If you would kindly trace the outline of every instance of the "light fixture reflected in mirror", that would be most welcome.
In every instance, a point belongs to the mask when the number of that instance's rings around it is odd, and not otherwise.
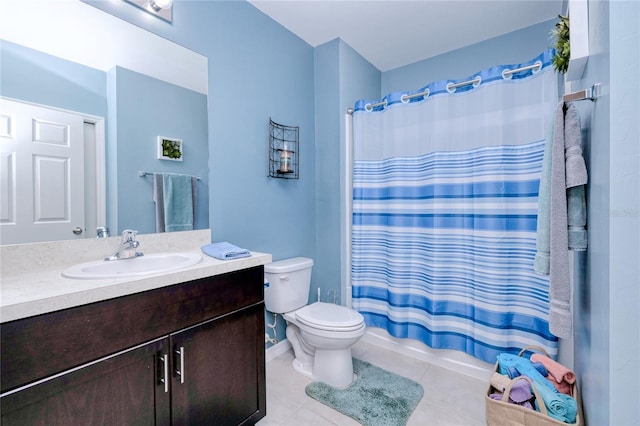
[[[124,0],[146,11],[151,14],[156,16],[168,22],[172,22],[172,6],[173,0]]]

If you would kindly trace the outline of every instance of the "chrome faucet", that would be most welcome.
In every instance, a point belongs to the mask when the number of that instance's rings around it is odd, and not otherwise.
[[[117,252],[113,255],[109,257],[105,258],[105,261],[109,261],[133,258],[143,256],[143,253],[139,253],[136,249],[138,248],[140,243],[135,238],[137,231],[128,229],[125,229],[121,235],[121,239],[120,246]]]

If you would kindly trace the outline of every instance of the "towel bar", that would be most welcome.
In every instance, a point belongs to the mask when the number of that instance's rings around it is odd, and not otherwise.
[[[563,95],[563,101],[568,102],[584,100],[590,100],[596,102],[599,95],[600,87],[600,83],[594,83],[591,88],[584,89],[579,91]]]
[[[153,172],[139,171],[138,174],[140,177],[144,177],[148,175],[152,175],[155,173]],[[198,176],[195,176],[195,178],[199,181],[202,179]]]

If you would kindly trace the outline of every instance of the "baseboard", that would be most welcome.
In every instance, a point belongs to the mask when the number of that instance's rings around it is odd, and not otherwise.
[[[292,347],[289,341],[286,339],[266,349],[265,350],[265,362],[269,362],[269,361],[290,350]]]
[[[482,380],[488,381],[491,375],[494,366],[479,360],[459,351],[440,349],[434,349],[430,348],[418,341],[413,339],[402,339],[396,338],[388,334],[385,330],[377,328],[368,328],[361,341],[393,351],[397,353],[415,358],[425,362]]]

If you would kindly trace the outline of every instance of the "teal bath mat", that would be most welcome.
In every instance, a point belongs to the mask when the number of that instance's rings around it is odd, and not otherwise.
[[[353,365],[357,378],[351,385],[343,389],[333,387],[321,382],[314,382],[308,385],[305,390],[307,395],[332,408],[352,418],[365,426],[404,426],[424,394],[422,386],[416,382],[365,362],[354,358]]]

